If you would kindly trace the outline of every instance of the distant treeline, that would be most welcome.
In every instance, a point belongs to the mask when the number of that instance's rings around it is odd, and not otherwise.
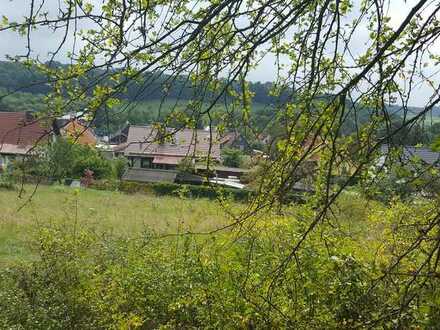
[[[172,77],[166,74],[159,75],[147,72],[143,75],[140,83],[132,83],[128,85],[127,92],[118,96],[130,100],[144,101],[159,100],[165,97],[173,99],[190,100],[194,99],[195,95],[200,95],[200,91],[196,90],[189,82],[186,76]],[[51,85],[47,83],[47,79],[44,74],[36,70],[28,68],[18,63],[2,61],[0,61],[0,88],[10,92],[15,91],[25,92],[35,94],[48,94],[51,90]],[[253,102],[264,104],[271,104],[280,99],[270,95],[271,83],[252,82],[248,85],[254,95]],[[90,73],[90,79],[99,75],[105,71],[103,71],[96,70]],[[55,65],[62,66],[62,64],[56,63]]]
[[[187,76],[172,77],[166,74],[159,75],[147,72],[142,75],[141,83],[130,83],[125,93],[118,96],[129,101],[135,100],[140,102],[145,101],[156,101],[164,98],[186,100],[193,100],[196,95],[200,97],[200,90],[191,85]],[[0,90],[11,92],[17,91],[35,94],[47,94],[52,90],[52,86],[47,83],[47,79],[42,73],[37,70],[31,69],[18,63],[6,61],[0,61]],[[263,83],[259,82],[249,82],[249,87],[253,95],[252,99],[254,103],[265,105],[274,105],[282,103],[292,93],[288,90],[282,92],[280,96],[273,96],[270,92],[273,83],[267,82]],[[403,111],[399,106],[390,105],[387,112],[403,115]],[[409,116],[418,113],[423,109],[416,107],[407,107]],[[96,70],[90,73],[89,77],[82,78],[84,81],[89,78],[93,78],[105,72],[104,71]],[[440,108],[436,107],[432,112],[433,116],[440,116]],[[52,64],[60,67],[65,65],[59,63]],[[240,86],[234,86],[235,89],[239,90]]]

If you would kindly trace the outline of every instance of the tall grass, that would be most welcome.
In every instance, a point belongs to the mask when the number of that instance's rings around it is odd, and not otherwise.
[[[212,230],[222,226],[228,221],[222,209],[216,202],[203,199],[192,200],[173,197],[158,197],[146,195],[127,195],[122,193],[102,191],[87,189],[76,190],[71,188],[59,186],[41,186],[33,195],[34,186],[24,186],[25,194],[19,199],[17,191],[0,190],[0,263],[31,258],[32,256],[27,242],[31,241],[31,236],[40,226],[63,223],[76,223],[80,226],[85,224],[92,225],[102,232],[110,232],[118,236],[129,237],[140,235],[144,230],[149,230],[159,234],[165,234],[191,231],[204,232]]]

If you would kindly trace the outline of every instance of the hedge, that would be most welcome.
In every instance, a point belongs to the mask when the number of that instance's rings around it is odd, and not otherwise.
[[[159,196],[170,195],[184,195],[193,198],[205,198],[214,199],[223,196],[229,196],[238,201],[247,201],[253,194],[253,192],[248,190],[242,190],[220,187],[218,189],[214,189],[209,186],[203,185],[193,185],[187,184],[183,185],[174,183],[142,183],[126,181],[118,181],[100,180],[95,182],[89,187],[100,190],[121,191],[127,193],[139,193],[154,194]]]
[[[12,182],[0,181],[0,190],[15,190],[17,189],[16,185]]]

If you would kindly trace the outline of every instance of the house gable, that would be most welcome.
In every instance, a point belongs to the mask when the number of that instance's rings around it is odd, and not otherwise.
[[[172,129],[167,130],[168,135],[163,140],[158,138],[158,131],[152,126],[130,126],[127,139],[127,146],[124,151],[125,156],[153,157],[158,164],[162,158],[168,163],[176,164],[186,157],[205,158],[209,156],[214,159],[220,160],[220,145],[216,138],[216,133],[211,140],[210,132],[201,130],[185,129],[176,130]]]
[[[0,112],[0,153],[7,154],[26,154],[37,144],[46,142],[49,140],[51,131],[43,126],[40,120],[37,119],[29,113],[21,112]]]

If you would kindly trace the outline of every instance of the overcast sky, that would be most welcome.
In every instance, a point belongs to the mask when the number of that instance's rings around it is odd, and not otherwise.
[[[33,56],[38,55],[41,59],[45,59],[49,51],[55,49],[62,37],[62,32],[56,33],[52,33],[45,30],[32,31],[32,45]],[[6,55],[18,55],[26,53],[26,40],[11,32],[0,32],[0,59],[4,59]],[[21,20],[29,9],[30,0],[0,0],[0,16],[4,15],[13,20]],[[414,0],[390,0],[389,14],[393,26],[397,27],[412,7],[418,1]],[[251,81],[273,81],[275,74],[273,56],[267,56],[260,64],[250,75]],[[365,51],[365,47],[368,37],[366,29],[360,31],[354,40],[352,47],[352,52],[359,54]],[[415,89],[414,97],[411,101],[412,105],[425,105],[432,91],[425,87]],[[65,55],[72,45],[72,39],[68,40],[66,48],[62,50],[61,55],[56,59],[62,62],[67,62],[67,58]],[[55,11],[58,7],[58,0],[46,0],[48,11]],[[426,70],[434,72],[434,68]],[[101,2],[98,0],[93,0],[97,3]],[[440,49],[437,45],[435,50]]]

